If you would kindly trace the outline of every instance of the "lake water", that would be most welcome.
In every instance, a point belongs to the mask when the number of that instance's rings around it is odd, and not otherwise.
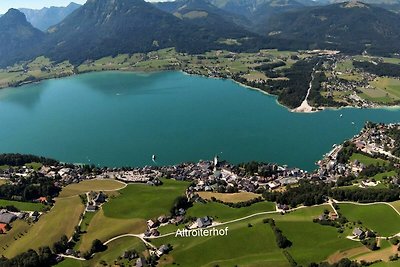
[[[157,164],[162,165],[213,158],[216,154],[234,163],[253,160],[280,163],[312,170],[323,154],[331,150],[333,144],[340,143],[358,133],[367,120],[378,122],[400,122],[400,110],[378,110],[356,109],[330,110],[312,114],[296,114],[277,104],[276,98],[243,87],[231,81],[184,75],[180,72],[167,72],[147,74],[112,72],[101,72],[48,81],[21,87],[0,90],[0,153],[10,152],[29,153],[51,157],[64,162],[89,163],[111,166],[140,166],[152,164],[151,155],[157,155]]]

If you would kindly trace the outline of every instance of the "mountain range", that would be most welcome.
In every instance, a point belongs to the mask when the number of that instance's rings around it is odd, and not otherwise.
[[[284,16],[274,16],[265,27],[266,33],[275,39],[286,40],[287,43],[296,42],[305,44],[307,49],[321,48],[339,50],[350,53],[361,53],[365,51],[374,54],[380,54],[380,55],[400,52],[400,28],[394,25],[400,25],[400,16],[394,13],[382,8],[358,2],[345,2],[326,6],[312,7],[288,13]]]
[[[54,7],[44,8],[39,10],[23,8],[19,9],[19,10],[26,15],[27,21],[31,23],[34,27],[39,29],[45,32],[50,26],[54,26],[60,22],[70,14],[74,11],[80,7],[80,5],[72,2],[68,6],[64,7]]]
[[[0,17],[0,61],[1,65],[6,66],[33,56],[38,52],[35,44],[41,44],[45,38],[45,34],[41,31],[33,27],[26,19],[25,15],[16,9],[10,9],[6,14]]]
[[[86,60],[126,53],[146,52],[168,47],[175,47],[179,52],[202,53],[209,50],[222,49],[239,52],[246,51],[256,51],[262,48],[295,49],[306,49],[323,48],[339,50],[350,53],[360,53],[364,51],[375,54],[386,55],[399,52],[400,30],[393,25],[400,25],[400,15],[379,7],[354,1],[330,4],[319,4],[319,0],[180,0],[164,3],[149,3],[142,0],[89,0],[82,6],[72,4],[63,10],[55,11],[51,8],[36,12],[23,10],[25,14],[15,9],[10,10],[0,18],[0,66],[5,66],[23,60],[27,60],[40,55],[45,55],[56,61],[68,60],[74,64],[80,64]],[[58,23],[48,17],[47,23],[40,22],[42,26],[38,26],[42,12],[50,12],[57,15]],[[31,25],[34,23],[39,29],[48,29],[44,32]],[[381,0],[394,2],[398,0]]]

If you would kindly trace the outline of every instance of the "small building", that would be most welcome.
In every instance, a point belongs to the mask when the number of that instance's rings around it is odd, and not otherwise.
[[[212,225],[212,220],[207,215],[206,217],[200,218],[198,218],[196,222],[197,222],[197,226],[200,228],[204,228],[209,226]]]
[[[99,192],[101,193],[96,194],[93,200],[94,201],[96,205],[100,205],[106,202],[107,197],[103,192]]]
[[[338,218],[338,214],[337,214],[334,212],[330,212],[329,215],[329,219],[333,221],[337,220]]]
[[[359,239],[364,239],[365,237],[365,232],[359,228],[355,228],[353,231],[353,235]]]
[[[156,222],[155,222],[152,220],[148,220],[147,223],[148,228],[153,228],[157,226]]]
[[[97,210],[97,206],[93,205],[88,205],[86,209],[87,212],[95,212]]]
[[[8,225],[3,223],[0,223],[0,234],[5,234],[8,230]]]
[[[146,259],[142,257],[141,257],[137,259],[136,263],[136,267],[144,267],[148,266]]]
[[[37,211],[34,211],[31,215],[31,217],[33,221],[37,221],[39,219],[40,215],[41,214]]]
[[[44,204],[47,204],[48,202],[47,197],[38,197],[40,198],[36,199],[36,202]]]
[[[157,249],[156,254],[159,258],[160,257],[165,254],[168,253],[169,249],[167,245],[161,245],[163,246],[159,246],[161,247]]]
[[[159,223],[165,223],[169,220],[168,219],[166,216],[162,215],[163,216],[158,217],[158,219],[157,219]]]

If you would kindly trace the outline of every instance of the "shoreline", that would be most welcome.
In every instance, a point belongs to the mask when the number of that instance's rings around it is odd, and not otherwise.
[[[92,73],[113,72],[118,72],[138,74],[152,74],[166,72],[172,72],[177,71],[189,76],[196,76],[214,79],[227,80],[231,81],[245,88],[256,91],[268,96],[274,97],[277,104],[292,113],[303,114],[311,114],[316,113],[327,110],[338,110],[351,108],[356,109],[375,109],[396,110],[400,110],[400,105],[379,105],[368,107],[350,106],[350,105],[338,107],[325,107],[321,106],[317,107],[310,106],[307,102],[307,107],[303,106],[304,100],[298,108],[291,108],[286,106],[278,101],[278,96],[265,91],[259,88],[253,87],[239,82],[231,78],[227,78],[211,76],[196,74],[189,73],[181,69],[167,70],[161,70],[147,71],[139,70],[119,69],[109,70],[93,70],[74,73],[60,77],[52,77],[40,79],[32,81],[26,81],[22,82],[15,86],[0,86],[0,90],[7,89],[17,88],[27,86],[27,85],[38,84],[44,81],[60,79],[61,78],[65,78]]]

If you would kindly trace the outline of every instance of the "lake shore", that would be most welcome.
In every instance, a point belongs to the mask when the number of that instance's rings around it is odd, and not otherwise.
[[[209,75],[205,75],[197,74],[190,73],[182,69],[180,69],[166,70],[168,69],[151,71],[138,69],[138,70],[122,68],[118,69],[98,70],[88,70],[64,75],[64,74],[60,76],[59,74],[43,78],[38,78],[34,80],[28,81],[24,81],[12,86],[0,85],[0,90],[10,88],[15,88],[24,86],[32,84],[37,84],[47,80],[51,80],[65,78],[77,75],[81,75],[89,73],[104,72],[114,72],[139,73],[148,74],[173,71],[178,71],[183,73],[186,75],[191,75],[224,80],[229,80],[243,87],[260,92],[266,95],[275,97],[277,104],[285,108],[289,111],[295,113],[303,113],[305,114],[314,113],[326,110],[339,110],[347,108],[372,109],[391,109],[396,110],[400,109],[400,105],[382,105],[374,104],[373,106],[367,107],[351,106],[351,105],[339,107],[314,107],[304,101],[302,103],[299,107],[295,108],[290,108],[279,102],[276,95],[270,93],[263,90],[259,88],[253,87],[246,84],[241,83],[231,78],[218,77]]]

